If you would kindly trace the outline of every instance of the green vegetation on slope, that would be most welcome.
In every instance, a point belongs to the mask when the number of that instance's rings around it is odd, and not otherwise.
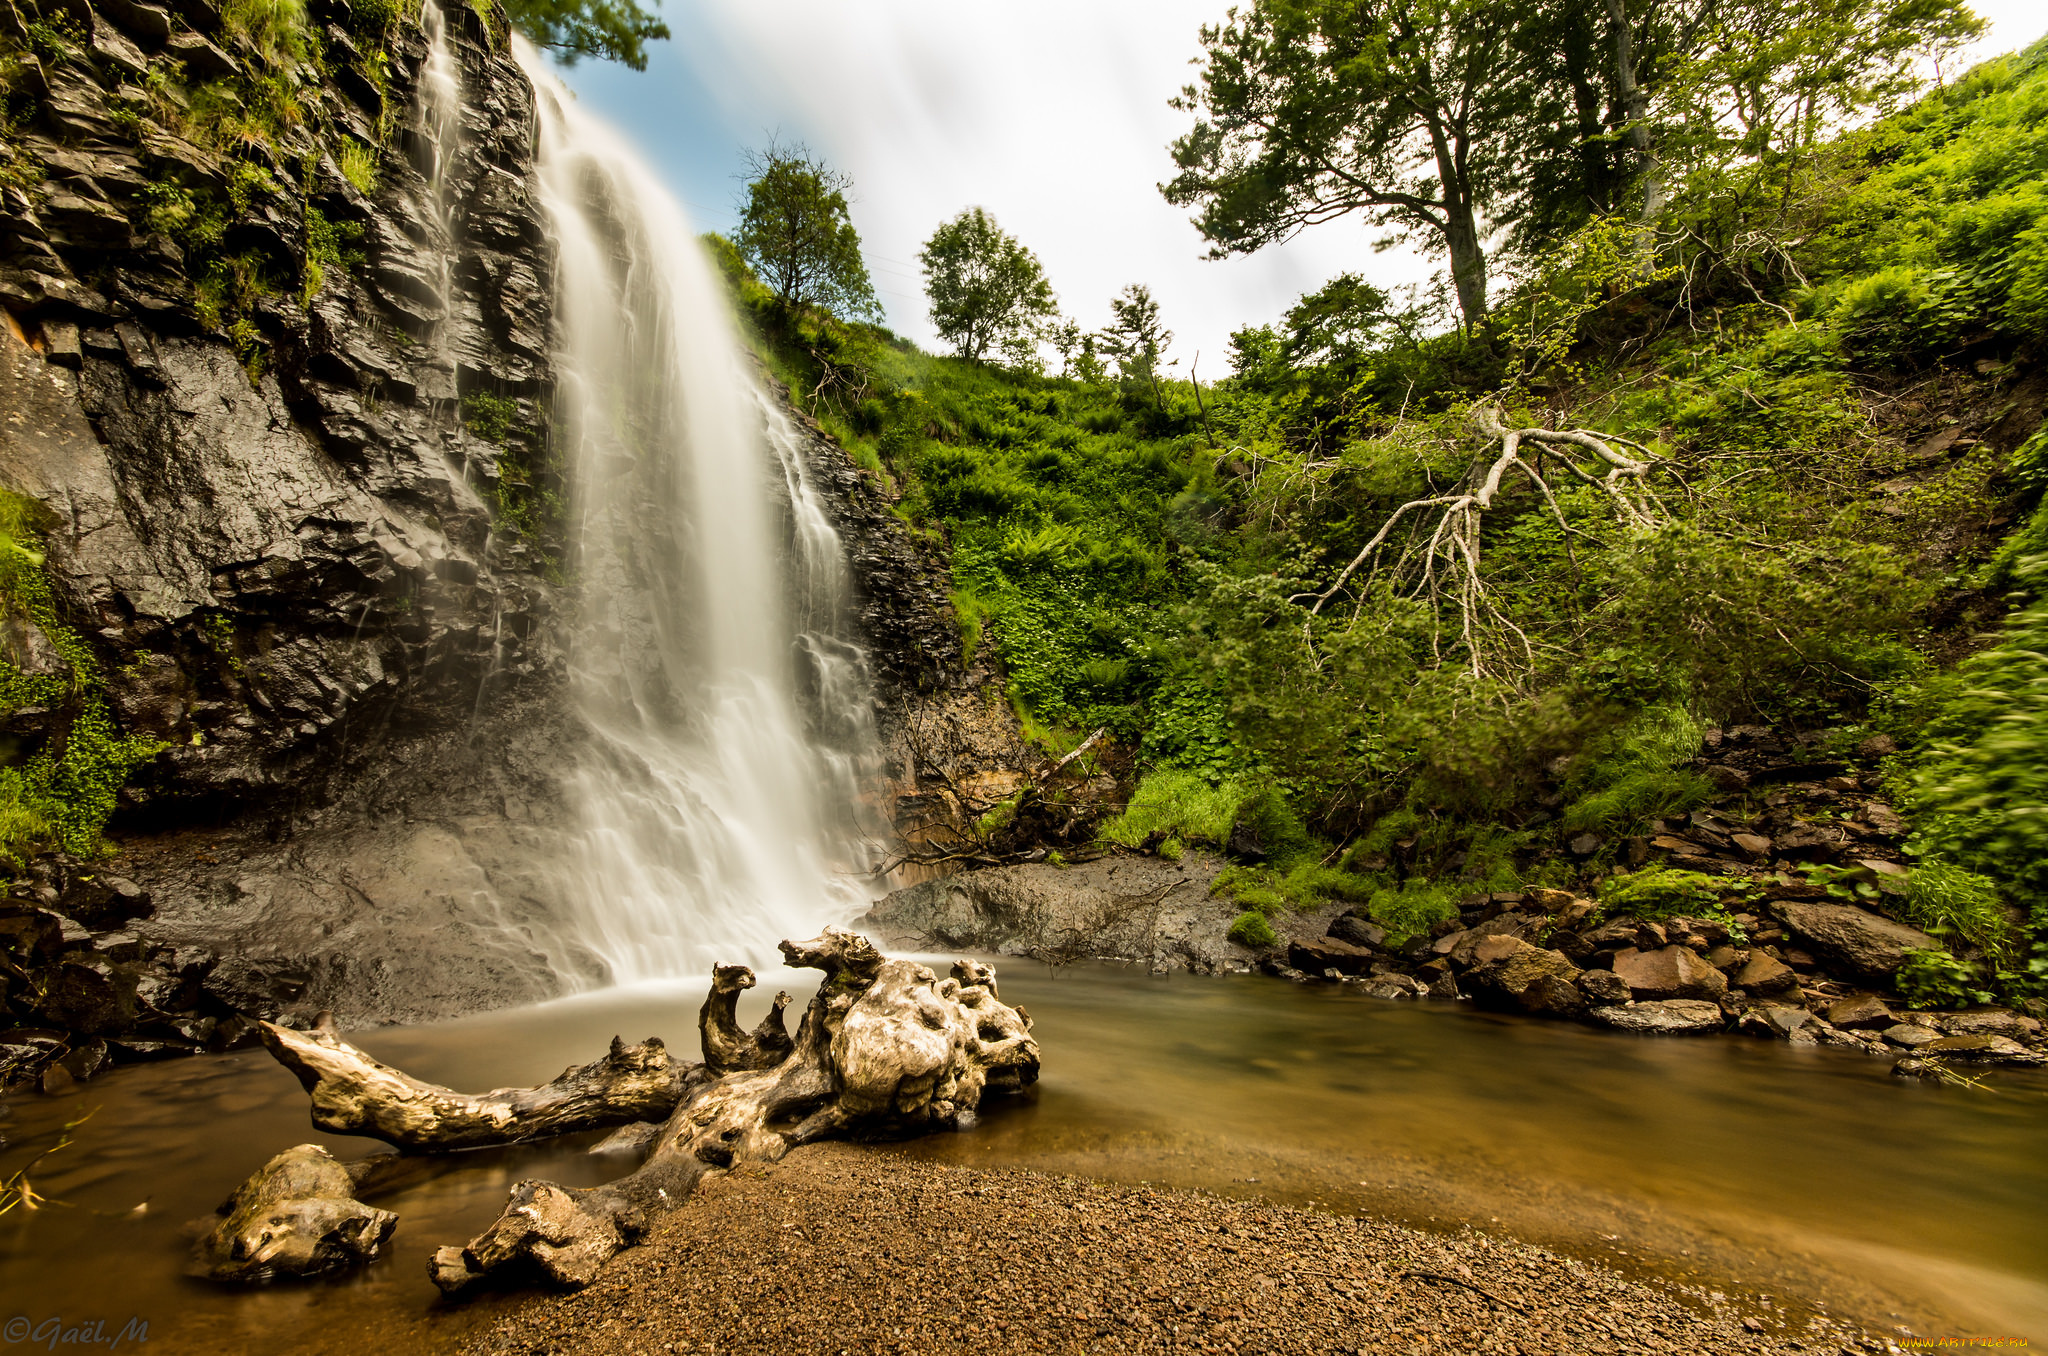
[[[1396,933],[1424,928],[1465,891],[1606,875],[1622,840],[1712,794],[1689,767],[1706,726],[1743,721],[1900,736],[1924,860],[1918,915],[1947,932],[1969,982],[2016,994],[2041,987],[2048,741],[2031,728],[2048,621],[2030,604],[1981,657],[1947,668],[2041,577],[2017,544],[2048,553],[2040,516],[2001,550],[1995,522],[2038,499],[2042,439],[2014,458],[1985,443],[1944,461],[1915,458],[1903,412],[2003,399],[2039,368],[2048,79],[2041,47],[1986,65],[1893,118],[1753,171],[1773,175],[1766,223],[1727,179],[1671,205],[1676,223],[1650,258],[1634,225],[1594,221],[1554,246],[1500,301],[1486,324],[1439,334],[1429,305],[1402,305],[1351,276],[1302,299],[1281,325],[1237,334],[1233,376],[1201,391],[1125,363],[1126,377],[1076,380],[923,355],[880,330],[782,308],[716,240],[768,360],[864,465],[898,489],[902,514],[950,551],[964,644],[992,646],[1028,732],[1058,750],[1100,725],[1138,752],[1145,779],[1106,840],[1174,852],[1190,842],[1264,853],[1225,882],[1247,910],[1238,932],[1257,941],[1275,909],[1354,899]],[[1435,502],[1469,491],[1500,453],[1487,411],[1511,427],[1594,430],[1638,460],[1641,514],[1618,511],[1606,464],[1575,446],[1532,441],[1490,502],[1454,522]],[[1561,851],[1567,836],[1600,836],[1590,861]],[[1333,581],[1385,529],[1382,545],[1334,591]],[[1988,900],[2037,911],[2024,927]]]

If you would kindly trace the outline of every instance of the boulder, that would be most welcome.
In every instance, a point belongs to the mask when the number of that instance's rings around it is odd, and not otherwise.
[[[1651,952],[1625,950],[1616,954],[1612,967],[1637,999],[1712,999],[1727,991],[1728,979],[1700,956],[1685,947],[1673,944]]]
[[[1797,987],[1797,977],[1790,967],[1761,949],[1751,950],[1747,960],[1730,976],[1734,985],[1752,994],[1775,995],[1794,991]]]
[[[1474,965],[1465,978],[1465,987],[1475,1000],[1487,1006],[1538,1015],[1574,1018],[1584,1014],[1586,1004],[1577,987],[1578,969],[1560,952],[1540,948],[1518,938],[1499,936],[1483,939],[1474,950]]]
[[[1582,972],[1578,979],[1579,988],[1590,1005],[1597,1006],[1609,1006],[1622,1005],[1630,1001],[1631,995],[1628,984],[1612,971],[1595,969]]]
[[[1458,966],[1469,966],[1475,963],[1475,951],[1487,939],[1495,937],[1519,937],[1542,920],[1520,913],[1505,913],[1473,927],[1438,940],[1429,947],[1435,954],[1448,955]]]
[[[1777,906],[1787,928],[1825,962],[1867,979],[1884,980],[1896,973],[1909,951],[1939,948],[1938,941],[1918,929],[1850,905],[1815,902],[1785,901]]]
[[[1429,986],[1410,976],[1393,973],[1387,973],[1369,977],[1362,982],[1361,991],[1368,996],[1382,999],[1409,1000],[1421,998],[1429,992]]]
[[[1356,947],[1368,949],[1377,949],[1383,945],[1387,935],[1385,930],[1354,912],[1347,912],[1333,921],[1328,931],[1328,936]]]
[[[1938,1056],[1976,1062],[2011,1063],[2041,1063],[2045,1058],[2011,1038],[1995,1035],[1944,1036],[1919,1046],[1915,1053],[1924,1056]]]
[[[1807,1009],[1780,1004],[1767,1004],[1743,1013],[1739,1029],[1747,1034],[1791,1041],[1804,1037],[1804,1043],[1813,1043],[1813,1034],[1803,1030],[1812,1019],[1812,1015]]]
[[[1940,1033],[1927,1027],[1901,1023],[1883,1031],[1883,1039],[1890,1044],[1903,1049],[1913,1050],[1943,1038]]]
[[[1985,1008],[1971,1011],[1948,1014],[1938,1020],[1942,1030],[1949,1035],[2001,1035],[2017,1040],[2024,1039],[2038,1029],[2038,1023],[2004,1009]]]
[[[1828,1008],[1827,1020],[1837,1028],[1882,1030],[1897,1025],[1897,1018],[1881,999],[1871,994],[1859,994],[1842,999]]]
[[[1375,958],[1373,950],[1333,937],[1326,937],[1318,940],[1292,942],[1289,947],[1289,962],[1291,966],[1312,975],[1321,975],[1331,969],[1345,975],[1359,975],[1368,972]]]
[[[1701,1034],[1722,1030],[1723,1016],[1718,1004],[1699,1000],[1674,999],[1593,1008],[1590,1014],[1595,1021],[1617,1029],[1645,1034]]]
[[[65,961],[49,973],[38,1010],[42,1019],[55,1026],[92,1035],[116,1034],[133,1026],[136,1018],[134,973],[105,960],[87,956]]]

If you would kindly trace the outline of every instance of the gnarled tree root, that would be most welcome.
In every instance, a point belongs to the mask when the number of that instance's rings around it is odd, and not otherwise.
[[[504,1143],[601,1125],[661,1120],[640,1168],[621,1180],[580,1191],[537,1180],[519,1183],[501,1217],[464,1247],[441,1247],[430,1262],[430,1276],[444,1292],[459,1292],[486,1278],[581,1286],[616,1252],[638,1240],[655,1215],[681,1205],[704,1177],[747,1161],[774,1161],[797,1145],[821,1139],[903,1137],[969,1123],[986,1095],[1019,1091],[1037,1080],[1040,1059],[1027,1014],[1000,1001],[992,968],[961,960],[944,979],[922,964],[885,958],[863,937],[829,928],[819,939],[780,944],[787,965],[826,974],[792,1038],[782,1031],[781,1002],[754,1033],[741,1033],[735,1019],[737,995],[756,981],[744,967],[718,967],[699,1025],[707,1063],[693,1066],[671,1059],[657,1041],[624,1047],[541,1088],[467,1096],[420,1082],[374,1061],[327,1030],[307,1035],[266,1027],[265,1040],[313,1093],[315,1123],[324,1129],[373,1134],[415,1151]]]
[[[378,1061],[340,1037],[325,1013],[313,1031],[298,1032],[269,1023],[260,1024],[260,1036],[276,1058],[297,1076],[311,1095],[313,1125],[326,1132],[369,1135],[410,1151],[444,1151],[506,1144],[667,1116],[692,1087],[712,1077],[700,1066],[674,1058],[657,1037],[629,1047],[615,1037],[608,1055],[588,1065],[572,1067],[544,1086],[468,1095],[418,1080]]]

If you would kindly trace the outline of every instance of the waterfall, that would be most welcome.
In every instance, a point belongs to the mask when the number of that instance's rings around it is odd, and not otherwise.
[[[844,552],[808,480],[795,428],[761,388],[739,345],[725,292],[676,202],[612,130],[582,110],[523,40],[517,56],[539,95],[539,193],[556,249],[557,438],[570,479],[575,617],[571,645],[572,694],[584,731],[566,774],[575,812],[567,931],[606,961],[616,982],[703,975],[713,962],[772,963],[777,940],[851,918],[869,897],[857,795],[874,740],[864,653],[849,637]]]

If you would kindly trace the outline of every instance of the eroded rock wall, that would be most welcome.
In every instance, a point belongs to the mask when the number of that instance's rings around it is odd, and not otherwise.
[[[532,200],[533,95],[495,33],[466,6],[453,7],[449,42],[462,79],[458,145],[438,146],[416,112],[427,37],[403,22],[383,42],[381,91],[363,74],[370,61],[331,14],[312,28],[317,59],[295,68],[302,119],[264,140],[216,150],[134,114],[151,82],[176,82],[188,102],[264,72],[204,0],[162,9],[69,0],[58,12],[90,50],[28,63],[27,78],[47,91],[19,139],[16,162],[42,171],[40,183],[8,185],[0,218],[0,297],[11,323],[0,368],[0,482],[49,506],[49,573],[63,614],[99,652],[123,727],[168,745],[130,799],[205,800],[207,812],[310,801],[366,747],[470,718],[500,690],[560,669],[547,525],[506,531],[498,501],[512,459],[521,494],[546,490],[548,254]],[[243,185],[222,245],[268,281],[238,304],[209,295],[220,255],[192,256],[166,226],[166,191],[207,203],[227,184]],[[339,230],[361,257],[322,265],[308,233]],[[493,441],[469,426],[463,398],[493,399]],[[366,194],[342,170],[344,156],[372,166],[376,186]],[[429,182],[438,156],[447,157],[442,186]]]

